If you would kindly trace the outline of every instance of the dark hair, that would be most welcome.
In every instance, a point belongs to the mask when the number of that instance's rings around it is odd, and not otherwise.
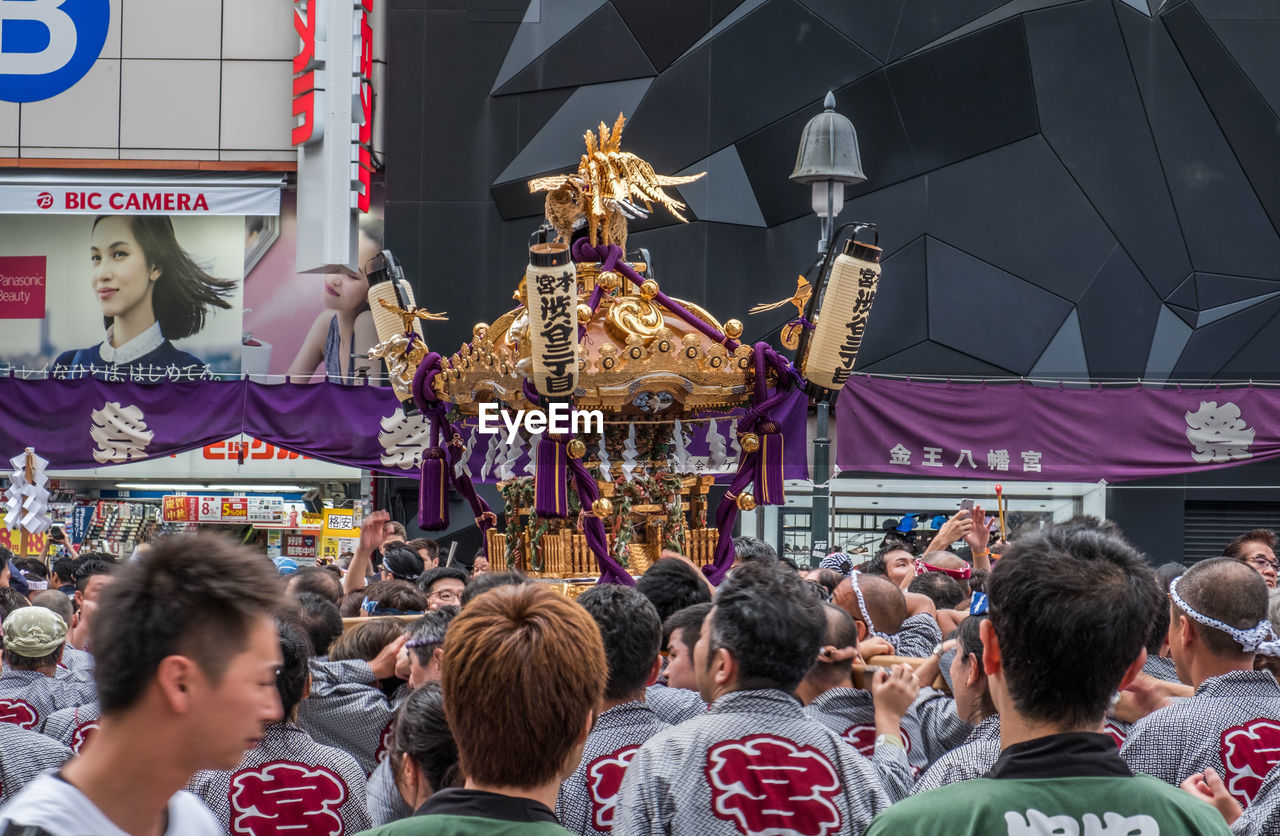
[[[429,597],[433,585],[443,579],[451,578],[461,581],[464,585],[464,593],[466,587],[471,581],[470,575],[464,570],[455,566],[438,566],[424,573],[417,581],[419,589]]]
[[[439,683],[426,683],[410,694],[396,716],[389,753],[393,766],[403,757],[408,757],[417,765],[433,792],[449,787],[462,786],[463,781],[458,762],[459,758],[457,745],[449,726],[444,708],[443,694]],[[393,768],[393,774],[399,777],[399,770]]]
[[[1171,614],[1169,606],[1159,606],[1152,622],[1151,630],[1146,647],[1150,656],[1155,656],[1159,654],[1167,637],[1171,619]],[[1167,596],[1170,583],[1186,571],[1186,567],[1179,563],[1170,562],[1161,565],[1155,569],[1157,589],[1162,597]]]
[[[599,626],[608,665],[608,678],[604,693],[605,699],[615,701],[634,698],[644,690],[661,647],[662,627],[655,607],[645,596],[630,587],[613,584],[601,584],[589,588],[576,599],[591,615]]]
[[[821,644],[839,649],[857,646],[858,642],[856,626],[853,620],[844,609],[834,604],[824,603],[822,609],[824,620],[824,631]],[[846,681],[852,676],[852,658],[841,661],[827,661],[819,657],[814,665],[807,674],[811,681],[833,684]]]
[[[282,702],[283,714],[286,719],[291,719],[296,708],[302,699],[309,680],[309,663],[312,653],[312,648],[301,626],[290,613],[277,613],[275,621],[283,661],[277,673],[276,684]]]
[[[7,586],[0,587],[0,623],[14,610],[32,605],[30,601],[18,591]]]
[[[306,634],[314,654],[318,656],[327,656],[332,642],[343,633],[344,626],[338,606],[331,600],[315,593],[295,591],[294,597],[298,606],[298,621],[301,628]]]
[[[1201,561],[1190,568],[1178,579],[1177,592],[1187,605],[1203,615],[1238,629],[1249,630],[1268,617],[1269,594],[1265,582],[1255,570],[1233,558],[1222,557]],[[1221,630],[1192,621],[1193,627],[1211,652],[1220,655],[1248,655],[1234,638]],[[1171,611],[1188,618],[1176,604],[1171,605]]]
[[[383,547],[383,570],[391,574],[394,578],[410,582],[416,581],[423,574],[424,562],[417,552],[407,544],[393,543]]]
[[[663,647],[669,647],[670,637],[678,630],[682,631],[682,641],[691,650],[700,638],[703,625],[713,605],[709,602],[705,602],[686,607],[667,617],[663,622]]]
[[[423,537],[410,540],[404,544],[416,552],[422,550],[426,550],[428,554],[428,558],[434,560],[438,560],[440,548],[438,543],[432,539]]]
[[[323,567],[313,566],[307,566],[300,569],[287,578],[287,586],[295,597],[305,593],[318,595],[335,604],[342,598],[342,586],[341,581],[334,573]]]
[[[958,581],[942,572],[927,572],[914,578],[909,585],[907,592],[923,594],[930,598],[938,608],[947,609],[953,609],[968,597],[966,590]]]
[[[383,531],[385,536],[389,536],[393,535],[403,537],[407,537],[407,530],[403,524],[394,520],[388,520],[383,526]],[[386,534],[389,530],[390,534]]]
[[[736,556],[739,563],[758,562],[768,565],[773,565],[779,563],[779,557],[773,546],[753,536],[743,535],[734,539],[733,543]]]
[[[504,586],[517,586],[529,583],[528,579],[518,570],[512,569],[502,572],[491,572],[473,577],[464,589],[461,600],[461,604],[464,608],[474,599],[487,591]]]
[[[425,594],[409,582],[402,580],[390,580],[371,583],[364,591],[364,599],[371,603],[374,608],[372,615],[388,615],[420,613],[427,609],[428,604]],[[396,612],[383,612],[395,609]],[[368,607],[362,603],[368,612]]]
[[[87,587],[89,579],[97,575],[107,575],[114,574],[118,567],[115,563],[94,559],[82,559],[74,572],[76,590],[83,593]]]
[[[1044,531],[1017,539],[990,575],[989,617],[999,643],[1009,693],[1018,711],[1032,720],[1075,728],[1098,725],[1124,675],[1146,645],[1154,609],[1162,605],[1152,571],[1138,552],[1124,540],[1091,528],[1050,526]]]
[[[234,293],[236,281],[214,278],[197,264],[178,244],[171,218],[163,215],[124,215],[130,226],[131,231],[146,260],[149,269],[159,269],[161,274],[155,283],[152,300],[153,309],[163,335],[170,340],[178,340],[195,334],[204,328],[208,306],[230,309],[231,305],[224,297]],[[94,219],[94,229],[103,219],[113,216],[103,215]],[[110,327],[112,317],[104,317],[104,327]]]
[[[1224,549],[1223,556],[1242,561],[1246,558],[1244,547],[1248,542],[1261,542],[1269,548],[1274,549],[1277,542],[1277,538],[1275,532],[1269,529],[1258,528],[1246,532],[1233,539]]]
[[[832,595],[844,578],[843,574],[836,570],[827,568],[817,569],[812,580],[820,585],[827,590],[828,598]]]
[[[143,557],[122,567],[104,591],[92,628],[96,661],[94,672],[101,709],[105,716],[132,707],[146,690],[161,660],[177,653],[191,658],[215,685],[219,683],[232,657],[245,649],[253,622],[271,615],[280,596],[281,584],[270,563],[252,551],[219,535],[170,536],[157,540]]]
[[[718,589],[709,625],[711,656],[721,648],[728,650],[738,664],[738,688],[743,690],[769,688],[793,692],[815,660],[826,628],[823,604],[805,591],[802,581],[792,572],[749,562],[738,567]]]
[[[27,575],[28,580],[47,581],[49,577],[49,571],[47,567],[37,559],[30,558],[25,561],[22,567],[24,575]]]
[[[650,567],[636,582],[636,589],[653,603],[660,618],[664,620],[672,614],[691,605],[711,601],[711,593],[705,582],[690,565],[681,560],[673,558],[661,558],[653,563]]]
[[[76,569],[76,561],[70,558],[62,557],[53,561],[52,568],[53,574],[56,574],[64,584],[73,582]]]
[[[914,556],[914,550],[906,542],[891,538],[886,538],[876,553],[865,565],[864,574],[868,574],[888,577],[888,573],[885,558],[888,553],[896,551],[904,551]]]
[[[968,581],[968,585],[971,592],[986,592],[991,570],[983,569],[973,569],[970,577]]]
[[[974,656],[973,664],[977,666],[977,671],[985,677],[985,670],[983,666],[984,650],[980,636],[980,624],[987,619],[985,615],[976,615],[967,617],[961,621],[955,635],[957,642],[957,652],[967,665],[969,654]],[[984,684],[982,691],[981,709],[984,716],[990,716],[998,712],[990,693],[989,688]]]
[[[385,647],[393,642],[405,632],[405,623],[394,618],[371,618],[363,621],[334,640],[330,646],[329,657],[331,661],[361,660],[368,661],[374,659]]]
[[[33,671],[57,665],[65,648],[65,639],[56,649],[48,654],[38,657],[29,657],[23,656],[5,647],[0,655],[6,667],[20,670]]]
[[[428,665],[436,649],[443,645],[449,625],[461,610],[456,606],[443,606],[435,610],[429,611],[411,623],[407,631],[408,643],[422,665]]]

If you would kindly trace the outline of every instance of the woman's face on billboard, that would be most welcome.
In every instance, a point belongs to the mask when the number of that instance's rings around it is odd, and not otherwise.
[[[93,231],[90,253],[92,269],[92,284],[104,316],[120,317],[138,309],[143,304],[150,313],[154,281],[160,277],[160,270],[150,268],[143,250],[136,242],[128,218],[113,215],[98,222]]]

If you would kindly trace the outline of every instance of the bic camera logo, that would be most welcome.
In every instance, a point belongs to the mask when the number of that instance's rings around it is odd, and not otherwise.
[[[108,32],[110,13],[109,0],[0,0],[0,100],[14,102],[34,102],[54,97],[72,87],[87,74],[102,51]]]

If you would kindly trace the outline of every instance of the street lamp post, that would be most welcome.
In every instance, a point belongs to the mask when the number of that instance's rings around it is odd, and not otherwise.
[[[850,120],[835,111],[834,93],[829,90],[824,101],[824,112],[810,119],[803,130],[795,168],[789,179],[795,182],[811,184],[812,194],[811,204],[820,221],[819,259],[816,266],[819,275],[826,266],[823,262],[830,243],[835,219],[843,207],[845,184],[854,185],[866,181],[860,158],[856,132]],[[830,455],[829,416],[833,395],[821,389],[815,396],[817,433],[814,449],[814,486],[812,494],[811,529],[813,543],[810,561],[812,567],[830,550]],[[820,298],[816,300],[815,310],[822,304]],[[815,286],[815,295],[825,289]]]

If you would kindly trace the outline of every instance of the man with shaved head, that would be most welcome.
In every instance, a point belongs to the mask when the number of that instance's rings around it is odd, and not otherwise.
[[[926,766],[920,744],[921,733],[915,717],[906,716],[919,690],[919,683],[908,667],[902,664],[892,671],[880,670],[872,680],[872,692],[856,688],[853,679],[853,663],[862,660],[857,652],[858,626],[843,609],[832,604],[823,604],[827,630],[817,660],[796,690],[796,696],[805,706],[806,714],[836,732],[844,740],[872,761],[891,800],[896,801],[909,795],[914,783],[913,767],[918,770]]]
[[[853,619],[860,643],[869,638],[883,639],[896,649],[899,654],[921,657],[941,657],[941,634],[935,635],[934,644],[920,652],[904,653],[892,640],[902,634],[902,626],[907,617],[907,606],[903,591],[883,577],[855,571],[837,587],[832,601]],[[972,726],[957,716],[947,695],[930,687],[922,687],[908,715],[920,729],[915,748],[915,766],[921,761],[927,766],[963,741],[973,730]],[[935,622],[932,630],[937,633],[938,628]]]
[[[1230,558],[1217,558],[1200,562],[1170,584],[1170,647],[1179,679],[1195,688],[1194,696],[1155,712],[1135,724],[1120,754],[1130,767],[1177,786],[1190,776],[1211,770],[1219,774],[1231,795],[1247,808],[1267,773],[1280,762],[1280,686],[1269,672],[1253,670],[1256,654],[1280,655],[1280,645],[1267,619],[1268,593],[1265,581],[1252,567]]]

